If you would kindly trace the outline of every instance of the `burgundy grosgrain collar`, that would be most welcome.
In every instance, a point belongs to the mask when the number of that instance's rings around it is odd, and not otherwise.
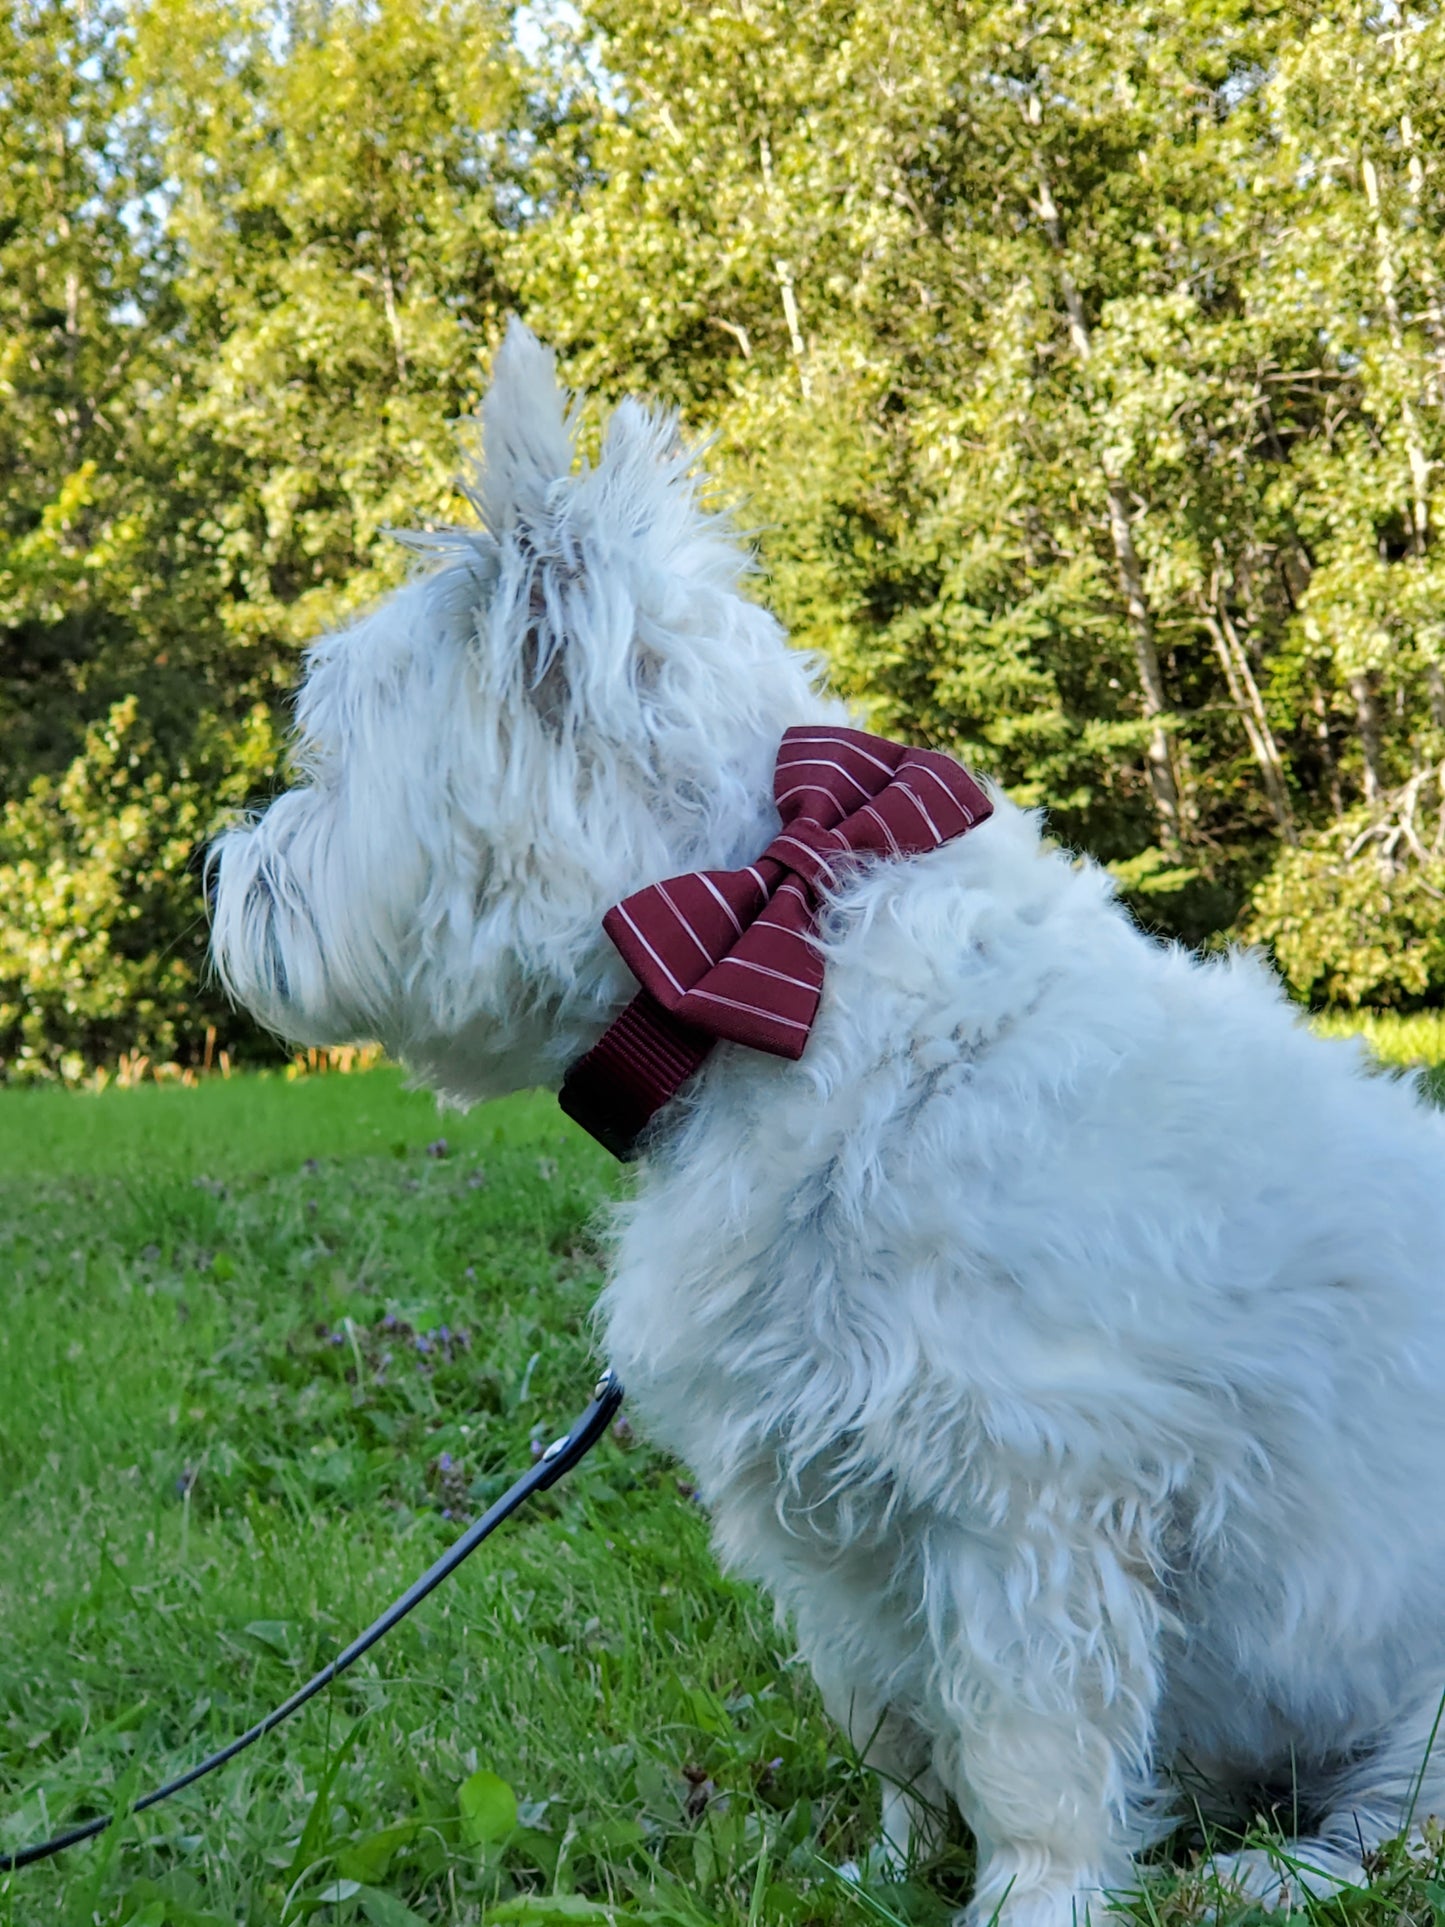
[[[993,804],[963,766],[940,752],[916,749],[847,728],[805,725],[784,732],[773,787],[782,828],[755,862],[739,870],[689,873],[646,888],[608,910],[603,927],[642,987],[595,1046],[570,1066],[558,1098],[563,1110],[622,1161],[633,1159],[646,1126],[702,1064],[717,1042],[729,1041],[793,1060],[801,1056],[819,1004],[825,965],[814,935],[823,894],[841,867],[859,860],[916,855],[956,838],[991,816]]]

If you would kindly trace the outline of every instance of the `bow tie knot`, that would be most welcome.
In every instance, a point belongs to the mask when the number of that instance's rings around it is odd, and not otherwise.
[[[816,901],[837,879],[838,858],[851,854],[853,847],[840,827],[828,828],[815,821],[801,818],[794,821],[774,838],[758,860],[757,869],[771,864],[798,877]]]

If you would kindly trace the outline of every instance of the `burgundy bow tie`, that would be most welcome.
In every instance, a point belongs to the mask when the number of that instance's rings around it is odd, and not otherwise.
[[[824,959],[812,936],[824,890],[845,867],[870,856],[900,857],[934,849],[989,817],[993,804],[964,768],[950,758],[842,727],[790,727],[783,736],[774,779],[774,798],[783,826],[756,862],[740,870],[690,873],[641,890],[607,912],[603,926],[643,988],[595,1047],[570,1067],[558,1098],[564,1110],[618,1157],[629,1160],[646,1125],[723,1039],[792,1059],[800,1058],[820,1001]]]

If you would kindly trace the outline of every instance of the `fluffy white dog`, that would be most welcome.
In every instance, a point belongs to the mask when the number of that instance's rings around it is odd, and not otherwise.
[[[950,1795],[978,1840],[974,1923],[1068,1927],[1107,1891],[1137,1885],[1131,1858],[1181,1811],[1171,1781],[1208,1806],[1283,1781],[1303,1819],[1293,1878],[1246,1852],[1223,1869],[1242,1888],[1276,1900],[1298,1882],[1359,1880],[1368,1850],[1445,1803],[1445,1760],[1429,1754],[1445,1673],[1445,1125],[1406,1084],[1369,1074],[1357,1049],[1311,1036],[1255,960],[1201,961],[1140,934],[1098,870],[1045,843],[1037,821],[1000,798],[989,823],[930,854],[858,868],[828,903],[824,1002],[799,1063],[724,1045],[653,1127],[601,1310],[607,1347],[643,1423],[694,1469],[725,1561],[761,1582],[791,1619],[829,1707],[885,1775],[885,1832],[902,1851],[911,1825]],[[493,371],[475,499],[485,528],[429,539],[437,565],[349,630],[314,646],[299,706],[301,784],[217,846],[214,951],[234,997],[285,1036],[316,1044],[375,1036],[437,1091],[461,1102],[560,1079],[636,989],[600,926],[610,904],[678,871],[749,863],[776,832],[772,767],[786,725],[847,720],[767,614],[738,591],[747,559],[696,499],[672,424],[629,402],[613,414],[597,466],[575,472],[572,428],[550,355],[515,325]]]

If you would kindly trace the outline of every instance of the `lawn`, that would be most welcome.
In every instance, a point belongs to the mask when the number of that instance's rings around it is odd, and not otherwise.
[[[0,1240],[5,1296],[0,1340],[0,1847],[11,1848],[143,1792],[249,1724],[368,1623],[585,1403],[596,1369],[586,1321],[601,1277],[594,1226],[617,1169],[540,1097],[446,1118],[382,1069],[350,1077],[255,1077],[89,1095],[0,1091]],[[904,1881],[855,1887],[836,1869],[862,1855],[878,1816],[873,1786],[820,1714],[811,1685],[760,1598],[713,1567],[703,1518],[679,1469],[635,1440],[624,1422],[573,1478],[508,1527],[346,1679],[216,1778],[52,1862],[0,1880],[0,1927],[329,1923],[640,1920],[676,1924],[942,1922],[969,1884],[964,1850]],[[1348,1910],[1360,1922],[1431,1916],[1445,1888],[1403,1866]],[[1143,1917],[1196,1920],[1200,1901],[1181,1848]]]
[[[354,1077],[253,1078],[88,1095],[0,1092],[0,1251],[6,1280],[0,1366],[0,1846],[12,1848],[166,1778],[254,1720],[372,1619],[586,1402],[596,1369],[586,1320],[601,1277],[591,1228],[617,1168],[538,1097],[447,1119],[385,1069]],[[811,1686],[757,1596],[718,1577],[686,1480],[621,1427],[558,1492],[543,1497],[342,1683],[217,1778],[57,1861],[0,1880],[0,1923],[248,1923],[607,1919],[607,1901],[661,1922],[874,1919],[828,1868],[860,1848],[875,1817],[873,1792],[818,1716]]]

